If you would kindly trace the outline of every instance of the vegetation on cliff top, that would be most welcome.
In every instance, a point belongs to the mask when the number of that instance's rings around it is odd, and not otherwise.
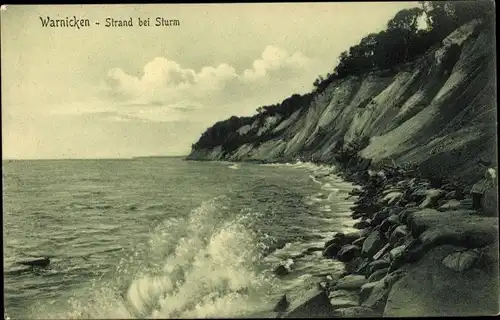
[[[258,144],[280,134],[277,132],[264,133],[256,136],[259,126],[270,116],[277,117],[279,122],[287,118],[296,111],[307,108],[315,95],[321,93],[334,81],[353,75],[360,75],[368,72],[385,70],[392,71],[397,66],[415,59],[423,54],[433,46],[439,43],[454,30],[465,23],[474,19],[480,18],[487,24],[493,22],[494,12],[494,1],[481,0],[477,1],[419,1],[420,7],[401,10],[387,23],[387,28],[379,33],[372,33],[363,38],[359,43],[340,55],[338,64],[333,71],[325,76],[319,76],[313,83],[314,88],[313,92],[303,95],[295,94],[278,104],[259,107],[257,114],[251,117],[232,117],[226,120],[218,122],[204,132],[198,141],[192,145],[193,150],[200,149],[212,149],[220,145],[224,152],[231,152],[246,143]],[[250,130],[242,135],[237,130],[246,125],[251,126]],[[423,23],[426,27],[422,28]]]

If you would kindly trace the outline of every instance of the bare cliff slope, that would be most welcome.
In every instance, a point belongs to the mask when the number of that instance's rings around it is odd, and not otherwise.
[[[229,149],[220,144],[207,148],[194,145],[188,159],[195,160],[263,161],[292,161],[296,159],[329,162],[333,160],[338,146],[363,140],[367,141],[358,154],[364,158],[371,159],[374,164],[390,161],[399,164],[416,164],[423,174],[445,177],[451,176],[471,184],[484,176],[485,166],[496,167],[496,116],[494,38],[491,29],[481,28],[480,20],[473,20],[461,26],[419,58],[391,70],[375,71],[334,81],[320,93],[313,93],[309,103],[286,117],[278,115],[267,117],[264,121],[257,116],[252,123],[243,125],[237,132],[242,143]]]

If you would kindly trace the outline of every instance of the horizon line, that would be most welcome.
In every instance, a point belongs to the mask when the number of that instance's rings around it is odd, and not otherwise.
[[[51,160],[128,160],[144,158],[175,158],[186,157],[189,155],[187,154],[185,155],[155,155],[143,156],[121,157],[110,157],[94,158],[90,157],[86,158],[2,158],[2,161],[28,161]]]

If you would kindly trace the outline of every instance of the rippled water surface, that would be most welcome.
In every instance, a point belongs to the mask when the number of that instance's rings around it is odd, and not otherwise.
[[[322,177],[332,169],[308,164],[278,165],[236,164],[221,162],[193,162],[175,158],[143,158],[124,160],[63,160],[3,161],[5,310],[10,319],[41,318],[104,318],[237,317],[271,310],[284,291],[291,297],[316,284],[318,276],[341,273],[342,264],[321,258],[321,252],[307,249],[321,246],[337,231],[346,231],[353,225],[348,213],[352,202],[344,199],[353,186],[334,176]],[[47,269],[30,269],[16,263],[25,259],[48,256],[52,261]],[[288,275],[278,279],[272,272],[280,263],[291,269]]]

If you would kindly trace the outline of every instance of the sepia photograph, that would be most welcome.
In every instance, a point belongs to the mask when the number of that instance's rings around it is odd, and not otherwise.
[[[348,318],[496,316],[500,314],[496,27],[495,4],[492,0],[447,1],[323,2],[36,5],[0,5],[4,319],[77,319]]]

